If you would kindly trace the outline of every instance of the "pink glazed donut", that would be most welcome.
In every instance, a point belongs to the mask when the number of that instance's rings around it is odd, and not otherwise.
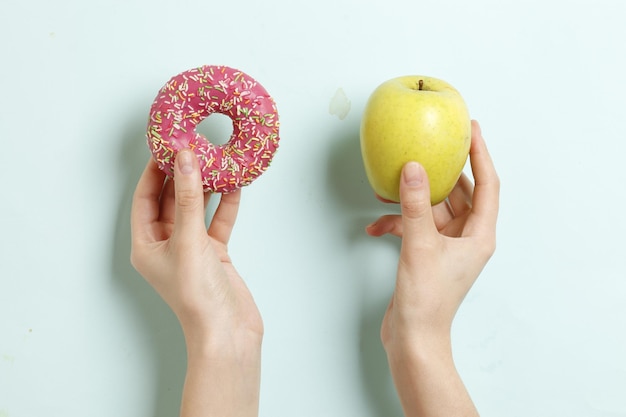
[[[277,111],[274,101],[262,85],[243,72],[226,66],[202,66],[182,73],[171,78],[160,91],[151,107],[147,129],[147,143],[157,164],[168,176],[173,177],[173,164],[177,152],[184,148],[192,148],[200,162],[204,191],[227,193],[249,184],[267,169],[278,147],[279,141],[279,123]],[[226,115],[233,120],[233,131],[228,143],[216,146],[194,129],[200,122],[214,112]]]

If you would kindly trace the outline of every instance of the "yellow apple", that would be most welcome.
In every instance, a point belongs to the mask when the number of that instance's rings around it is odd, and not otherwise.
[[[399,184],[402,167],[409,161],[416,161],[423,165],[428,175],[431,191],[431,204],[437,204],[447,197],[455,185],[462,171],[468,156],[471,139],[471,122],[466,104],[458,91],[445,81],[432,77],[412,75],[394,78],[383,83],[375,89],[369,98],[362,117],[360,131],[360,141],[365,170],[369,181],[376,194],[385,199],[399,202]]]

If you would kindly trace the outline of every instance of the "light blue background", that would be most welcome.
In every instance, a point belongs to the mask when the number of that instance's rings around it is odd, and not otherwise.
[[[400,416],[378,335],[380,322],[392,289],[399,245],[395,238],[368,238],[363,227],[382,214],[398,210],[376,201],[364,176],[358,142],[359,118],[368,95],[381,81],[400,75],[419,73],[443,78],[461,90],[473,117],[479,120],[503,182],[497,252],[460,309],[453,331],[454,353],[460,373],[483,416],[626,416],[626,336],[625,185],[626,7],[622,0],[464,1],[297,1],[101,0],[2,0],[0,7],[0,136],[3,158],[0,215],[0,417],[65,416],[176,416],[185,368],[185,348],[175,316],[129,264],[129,214],[132,191],[149,155],[143,138],[149,107],[159,88],[175,73],[203,64],[224,64],[240,68],[259,80],[275,98],[281,115],[281,146],[270,169],[244,192],[239,220],[230,245],[233,259],[253,292],[265,322],[261,416]],[[329,114],[330,100],[341,87],[352,104],[344,120]]]

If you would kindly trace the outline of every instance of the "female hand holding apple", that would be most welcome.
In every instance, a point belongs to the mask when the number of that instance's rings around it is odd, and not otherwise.
[[[411,161],[403,166],[400,183],[401,215],[385,215],[367,227],[367,232],[374,237],[389,233],[401,237],[402,242],[395,290],[383,320],[381,338],[388,357],[391,370],[406,416],[427,416],[479,415],[456,370],[452,356],[450,332],[453,319],[462,301],[495,249],[496,224],[499,202],[499,180],[477,123],[472,120],[472,136],[470,152],[470,161],[475,182],[474,187],[466,176],[462,175],[446,201],[431,207],[429,182],[425,171],[421,165]]]

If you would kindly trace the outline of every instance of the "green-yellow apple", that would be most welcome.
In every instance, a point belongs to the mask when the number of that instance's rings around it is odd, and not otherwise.
[[[437,204],[447,197],[455,185],[466,163],[471,140],[471,122],[467,107],[461,95],[453,86],[442,80],[432,77],[412,75],[394,78],[383,83],[374,90],[367,103],[361,120],[360,135],[361,150],[367,177],[375,193],[387,200],[399,202],[399,184],[402,167],[409,161],[417,161],[423,165],[428,175],[431,191],[431,204]]]

